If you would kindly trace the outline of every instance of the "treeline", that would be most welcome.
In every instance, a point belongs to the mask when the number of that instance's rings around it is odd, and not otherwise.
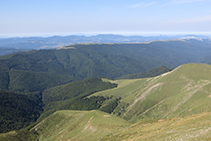
[[[118,79],[134,79],[141,78],[154,77],[167,72],[171,71],[173,69],[168,68],[164,66],[163,66],[153,69],[150,70],[145,72],[133,74],[129,74],[124,76],[119,77]]]

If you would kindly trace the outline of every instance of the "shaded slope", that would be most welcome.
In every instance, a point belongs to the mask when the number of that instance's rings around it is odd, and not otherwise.
[[[76,47],[93,49],[99,52],[104,53],[124,56],[135,59],[141,62],[142,66],[143,64],[147,70],[162,66],[165,66],[170,68],[174,68],[180,65],[187,63],[198,63],[204,60],[205,57],[210,56],[211,52],[211,47],[210,49],[211,44],[210,40],[185,39],[180,39],[178,40],[173,40],[155,41],[143,43],[125,44],[101,44],[75,45],[72,46]]]
[[[5,56],[0,56],[0,74],[1,72],[0,80],[2,80],[0,84],[0,88],[5,89],[26,92],[42,91],[44,89],[58,85],[64,84],[72,81],[86,79],[96,77],[107,77],[111,78],[118,77],[125,74],[139,72],[143,70],[143,66],[139,62],[134,59],[129,58],[124,56],[105,54],[98,52],[92,49],[78,49],[68,48],[70,49],[50,50],[41,50],[37,51],[23,52]]]

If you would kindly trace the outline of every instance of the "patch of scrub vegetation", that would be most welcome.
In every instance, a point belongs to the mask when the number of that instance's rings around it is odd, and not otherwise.
[[[96,96],[92,97],[87,97],[90,95],[96,92],[114,88],[117,87],[117,84],[102,81],[102,79],[100,78],[90,78],[92,79],[80,80],[82,81],[77,81],[63,85],[54,87],[46,90],[43,93],[43,100],[45,105],[43,114],[41,115],[41,119],[48,116],[54,112],[58,110],[87,110],[100,109],[100,108],[106,100],[107,101],[113,97]],[[111,108],[107,109],[103,108],[105,112],[112,112],[113,109],[114,111],[115,106],[110,106],[108,105],[106,106]],[[120,99],[113,98],[116,102]]]

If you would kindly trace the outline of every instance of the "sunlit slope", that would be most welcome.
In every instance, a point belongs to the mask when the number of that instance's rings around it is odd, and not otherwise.
[[[207,112],[209,113],[203,113],[190,116],[183,118],[177,118],[161,120],[156,121],[149,123],[144,123],[140,122],[136,124],[134,124],[128,128],[120,132],[116,132],[108,135],[99,141],[153,141],[203,141],[210,141],[211,139],[211,112]]]
[[[170,72],[161,75],[156,77],[143,79],[127,80],[117,80],[113,82],[120,84],[117,88],[97,93],[94,95],[112,95],[118,97],[123,97],[118,107],[114,110],[114,114],[120,115],[120,116],[132,121],[137,121],[143,119],[155,119],[170,118],[175,117],[186,116],[199,113],[211,111],[211,65],[203,64],[186,64],[181,66]]]
[[[69,140],[96,140],[112,132],[121,131],[121,130],[129,125],[130,124],[126,121],[113,115],[108,114],[100,111],[71,111],[66,110],[62,111],[59,111],[53,114],[41,122],[31,130],[36,130],[40,135],[39,139],[40,141],[45,140]]]

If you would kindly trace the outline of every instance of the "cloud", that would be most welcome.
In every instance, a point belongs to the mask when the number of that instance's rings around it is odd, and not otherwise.
[[[207,16],[198,17],[182,20],[177,21],[179,20],[176,21],[176,20],[167,21],[166,23],[169,24],[173,24],[171,23],[178,24],[189,24],[194,23],[207,22],[211,22],[211,15],[207,15]]]
[[[172,0],[162,5],[163,6],[171,5],[175,5],[176,3],[176,5],[185,4],[197,3],[202,2],[207,0]]]
[[[177,4],[181,4],[194,3],[201,2],[205,0],[172,0],[171,3]]]
[[[138,3],[131,6],[133,8],[142,8],[150,6],[157,3],[158,2],[151,2],[147,3],[143,2],[142,3]]]

